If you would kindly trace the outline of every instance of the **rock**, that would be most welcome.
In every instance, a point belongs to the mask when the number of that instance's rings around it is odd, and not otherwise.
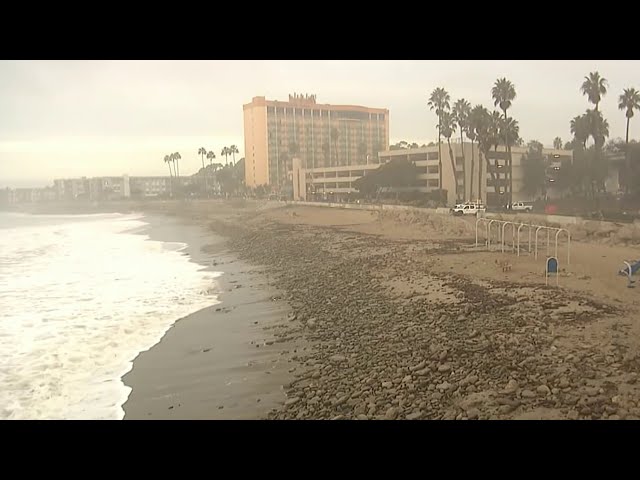
[[[521,396],[524,398],[535,398],[536,396],[536,395],[533,391],[526,389],[521,392]]]
[[[537,387],[537,393],[541,395],[549,395],[551,392],[548,386],[546,385],[541,385]]]
[[[438,367],[438,372],[442,373],[446,373],[451,371],[452,368],[450,364],[446,363],[441,365]]]
[[[388,420],[394,420],[397,418],[398,414],[398,409],[397,409],[394,407],[390,407],[386,412],[384,418]]]
[[[345,418],[344,415],[338,415],[334,417],[330,420],[343,420]]]
[[[301,401],[300,397],[293,397],[291,398],[286,400],[285,402],[285,406],[288,407],[292,406],[296,404]]]
[[[334,363],[340,363],[345,361],[348,359],[343,355],[337,354],[330,357],[329,358],[330,361]]]
[[[425,368],[414,372],[415,375],[418,376],[424,376],[428,375],[429,372],[430,374],[430,368],[428,367]]]
[[[409,371],[412,372],[414,372],[422,369],[426,366],[427,362],[425,361],[421,361],[421,362],[414,366],[409,367]]]
[[[567,415],[567,418],[570,420],[577,420],[579,416],[578,412],[575,410],[570,410]]]
[[[387,381],[383,382],[381,383],[383,384],[381,384],[383,388],[389,388],[393,387],[393,382]]]
[[[517,406],[512,405],[508,405],[504,404],[506,405],[500,405],[498,408],[498,412],[501,414],[508,414],[514,411],[517,407]]]
[[[339,406],[343,404],[349,400],[350,396],[350,395],[346,394],[348,395],[343,395],[337,399],[335,403],[334,402],[334,406]]]
[[[360,414],[356,416],[357,420],[367,420],[370,418],[366,415],[364,414]]]
[[[445,391],[451,390],[453,387],[453,385],[446,381],[439,384],[436,387],[438,390]]]
[[[420,419],[423,415],[424,414],[420,411],[416,411],[412,413],[407,415],[406,418],[408,420],[415,420]]]
[[[566,388],[570,386],[570,384],[567,378],[563,378],[559,381],[558,386],[558,387],[562,389]]]
[[[600,390],[596,387],[585,387],[584,390],[587,395],[592,397],[598,395],[599,391]]]
[[[519,387],[518,382],[513,379],[510,379],[504,389],[504,393],[512,393],[516,392]]]
[[[467,416],[468,419],[473,420],[478,418],[480,414],[480,411],[476,408],[471,408],[466,412]]]
[[[619,420],[621,419],[620,416],[619,416],[615,414],[608,416],[609,421],[610,420]]]

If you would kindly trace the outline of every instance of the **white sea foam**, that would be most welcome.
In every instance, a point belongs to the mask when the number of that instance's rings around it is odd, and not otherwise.
[[[130,369],[137,354],[154,346],[177,319],[216,302],[216,298],[208,293],[218,273],[205,271],[181,252],[185,244],[150,241],[147,236],[133,233],[146,225],[138,215],[100,215],[31,217],[0,214],[0,419],[121,419],[125,415],[122,406],[131,391],[120,380]]]

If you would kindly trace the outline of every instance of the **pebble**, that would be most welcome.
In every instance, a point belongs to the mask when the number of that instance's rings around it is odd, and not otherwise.
[[[548,386],[546,385],[541,385],[537,387],[537,392],[542,395],[550,395],[551,392]]]
[[[439,372],[444,373],[450,372],[452,368],[450,364],[446,363],[439,366],[438,369]]]
[[[394,420],[396,419],[398,415],[398,410],[394,407],[392,407],[388,409],[385,414],[385,419],[390,420]]]

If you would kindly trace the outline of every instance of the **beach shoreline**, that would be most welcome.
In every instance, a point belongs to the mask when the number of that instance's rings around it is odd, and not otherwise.
[[[132,370],[121,380],[132,389],[127,401],[123,406],[126,419],[252,419],[265,418],[268,411],[285,401],[282,386],[291,379],[289,360],[281,354],[286,345],[273,343],[271,331],[287,319],[288,307],[285,302],[278,301],[279,293],[268,284],[261,269],[240,261],[228,250],[225,239],[212,233],[196,222],[154,214],[144,215],[150,226],[140,233],[148,234],[151,240],[186,243],[187,247],[182,251],[193,261],[208,269],[222,272],[211,287],[217,298],[217,303],[177,320],[157,345],[135,357]]]

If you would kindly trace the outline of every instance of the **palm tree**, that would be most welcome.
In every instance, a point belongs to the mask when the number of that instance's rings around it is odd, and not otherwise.
[[[501,128],[501,137],[506,139],[508,145],[516,145],[522,141],[519,135],[519,126],[517,121],[510,116],[506,121],[502,123]],[[510,157],[510,151],[509,154]]]
[[[494,188],[496,193],[501,193],[502,189],[500,172],[504,172],[506,181],[506,161],[504,170],[500,169],[499,166],[497,151],[497,147],[502,143],[500,135],[503,129],[502,126],[502,118],[500,112],[495,109],[488,117],[487,139],[490,147],[494,146],[494,163],[495,177],[492,170],[490,171],[493,181],[494,179]],[[489,160],[487,156],[485,156],[485,160],[489,169]],[[498,183],[495,183],[496,178]]]
[[[211,169],[213,166],[212,162],[216,157],[215,153],[213,151],[209,151],[206,155],[206,157],[209,161],[210,167]]]
[[[598,111],[598,106],[602,98],[607,92],[608,83],[606,79],[600,76],[599,71],[589,73],[589,75],[584,77],[585,79],[581,87],[581,92],[588,97],[589,102],[595,104],[595,111]]]
[[[170,173],[170,177],[174,176],[171,174],[173,173],[171,167],[172,156],[168,155],[165,155],[164,158],[164,163],[168,164],[169,169]]]
[[[458,126],[460,131],[461,148],[463,160],[462,176],[463,178],[463,188],[466,196],[466,160],[464,150],[464,144],[463,135],[468,132],[469,115],[471,111],[471,104],[463,98],[461,98],[454,103],[453,110],[454,119]],[[472,162],[471,169],[473,173],[473,160]],[[471,183],[473,186],[473,182],[471,179]]]
[[[563,145],[563,142],[561,138],[559,137],[555,137],[553,141],[553,145],[554,149],[558,150],[562,149]]]
[[[458,199],[458,187],[456,166],[455,159],[452,149],[450,141],[451,137],[455,132],[457,126],[454,119],[454,115],[450,112],[446,111],[441,114],[441,128],[442,134],[447,140],[453,176],[456,199]]]
[[[496,81],[491,91],[492,97],[494,100],[494,106],[498,106],[503,111],[505,124],[508,121],[507,109],[511,107],[513,101],[516,97],[516,93],[514,85],[504,77]],[[505,138],[505,143],[508,159],[509,191],[508,200],[510,205],[512,202],[512,190],[513,186],[512,177],[512,162],[510,145],[508,139]]]
[[[179,180],[179,161],[181,158],[181,156],[179,152],[175,152],[173,155],[173,158],[176,165],[176,176]]]
[[[570,130],[578,144],[582,145],[583,149],[586,149],[586,143],[588,139],[589,135],[589,129],[588,120],[586,115],[580,115],[573,118],[570,123]]]
[[[627,120],[626,127],[625,154],[625,167],[627,175],[629,175],[631,171],[630,166],[629,143],[629,130],[630,120],[634,115],[634,110],[640,110],[640,92],[636,91],[635,88],[623,89],[623,93],[619,97],[618,109],[625,111],[625,115]],[[628,182],[625,180],[625,193],[629,193]]]
[[[330,147],[329,143],[325,142],[321,145],[322,150],[324,159],[324,166],[329,168],[330,164]]]
[[[198,150],[198,154],[202,155],[201,156],[202,164],[203,184],[204,183],[205,191],[206,193],[207,187],[207,183],[206,172],[204,162],[204,157],[207,153],[207,151],[204,147],[200,147]]]
[[[337,166],[338,164],[338,155],[337,142],[340,136],[340,133],[338,129],[339,128],[333,127],[330,132],[330,138],[334,146],[335,156],[335,160]]]
[[[227,165],[228,161],[228,155],[230,154],[230,150],[229,147],[224,146],[222,150],[220,155],[225,157],[225,165]]]
[[[235,166],[235,154],[238,153],[239,153],[237,146],[233,145],[230,147],[229,148],[229,154],[232,155],[233,159],[233,163]]]
[[[438,119],[438,142],[439,164],[439,184],[440,194],[442,194],[442,166],[441,143],[441,137],[442,115],[445,111],[448,111],[450,107],[449,102],[451,98],[444,88],[439,87],[434,89],[429,98],[428,107],[433,111],[434,109]]]
[[[361,159],[365,160],[365,164],[366,162],[367,146],[365,142],[360,142],[358,145],[358,154]]]
[[[482,155],[488,151],[487,144],[490,149],[490,143],[488,140],[489,114],[485,107],[481,105],[476,105],[471,112],[470,123],[470,129],[474,138],[478,144],[479,159],[478,160],[478,197],[481,197],[482,188]]]
[[[206,153],[206,157],[209,161],[209,170],[213,169],[213,165],[212,162],[216,157],[215,153],[212,151],[210,151]],[[207,172],[207,177],[210,173],[211,172]],[[215,173],[215,170],[213,170],[213,173]],[[205,183],[205,187],[207,186]]]
[[[172,173],[171,164],[173,157],[173,155],[165,155],[164,158],[164,162],[168,165],[170,173],[169,190],[169,194],[171,198],[172,196],[172,187],[173,177]]]

